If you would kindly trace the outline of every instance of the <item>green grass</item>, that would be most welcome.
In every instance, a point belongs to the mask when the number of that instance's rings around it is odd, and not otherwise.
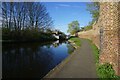
[[[99,49],[95,46],[97,45],[93,44],[91,40],[88,41],[91,43],[92,50],[93,48],[93,53],[95,58],[96,64],[96,69],[98,77],[103,80],[119,80],[120,78],[120,77],[116,76],[115,73],[115,72],[111,64],[107,63],[101,64],[99,62]]]
[[[119,79],[119,77],[115,75],[115,72],[111,64],[107,63],[106,63],[102,65],[98,65],[97,68],[97,73],[99,77],[100,78],[114,78],[114,80]],[[110,80],[111,79],[109,79],[109,80]]]
[[[91,44],[92,50],[93,48],[93,53],[95,58],[96,64],[99,63],[99,51],[95,44]]]
[[[81,43],[79,38],[77,37],[73,37],[69,39],[70,41],[74,42],[77,46],[81,46]]]

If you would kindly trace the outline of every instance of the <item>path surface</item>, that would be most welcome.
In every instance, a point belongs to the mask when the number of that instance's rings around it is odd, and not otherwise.
[[[52,77],[53,78],[97,78],[96,68],[95,63],[95,61],[92,49],[90,46],[90,44],[87,40],[81,39],[80,38],[81,42],[81,47],[77,49],[76,50],[74,54],[70,60],[65,64],[61,70],[53,75],[51,73]]]

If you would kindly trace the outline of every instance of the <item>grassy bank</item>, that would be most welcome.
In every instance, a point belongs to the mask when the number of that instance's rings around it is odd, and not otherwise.
[[[77,46],[81,46],[81,43],[79,38],[77,37],[72,37],[68,40],[71,42],[72,42]]]
[[[100,56],[99,51],[95,44],[91,43],[93,42],[89,40],[89,41],[91,44],[92,50],[93,48],[93,53],[95,57],[96,67],[97,74],[100,79],[111,80],[112,78],[112,80],[120,79],[119,77],[115,75],[115,72],[111,64],[107,63],[101,64],[99,62],[99,54]],[[115,79],[113,79],[113,78],[114,78]]]

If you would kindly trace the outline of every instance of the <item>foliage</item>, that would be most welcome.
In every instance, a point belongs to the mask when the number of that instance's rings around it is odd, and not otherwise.
[[[52,35],[54,34],[50,33],[38,31],[35,29],[34,28],[30,30],[31,29],[25,28],[27,29],[22,30],[19,32],[14,30],[10,31],[9,29],[3,28],[2,31],[2,39],[5,40],[19,41],[23,41],[21,42],[28,41],[43,41],[52,40],[56,40],[56,38]]]
[[[87,9],[90,13],[91,15],[92,13],[92,18],[93,18],[92,22],[97,21],[99,17],[99,15],[100,3],[98,2],[94,2],[87,4]]]
[[[93,2],[88,4],[87,5],[87,9],[90,13],[91,15],[92,13],[92,21],[90,21],[88,25],[81,29],[82,32],[84,29],[84,31],[92,29],[92,26],[94,22],[98,20],[99,16],[100,3],[98,2]]]
[[[119,77],[115,75],[115,72],[111,64],[107,63],[106,63],[102,65],[98,65],[97,69],[98,75],[100,78],[110,78],[114,78],[114,80],[119,78]],[[107,79],[109,80],[111,79]]]
[[[3,18],[2,22],[3,20],[2,24],[3,22],[2,26],[6,28],[9,28],[11,30],[19,30],[23,29],[22,30],[26,28],[34,28],[32,27],[37,28],[44,29],[49,28],[51,27],[53,22],[47,11],[45,6],[43,4],[36,2],[20,2],[22,3],[18,2],[2,2],[2,20]]]
[[[36,41],[41,40],[39,41],[44,41],[49,39],[50,40],[54,40],[55,38],[56,37],[52,36],[52,31],[51,29],[53,25],[53,22],[47,11],[45,6],[43,4],[36,2],[20,2],[22,3],[16,2],[3,2],[2,5],[2,36],[3,38],[1,39],[5,40],[20,41]]]
[[[81,28],[80,31],[86,31],[92,29],[92,27],[94,22],[92,20],[91,23],[90,21],[88,25]]]
[[[78,21],[72,21],[72,22],[68,24],[68,31],[66,32],[68,32],[72,35],[76,33],[80,30],[79,25],[80,25]]]
[[[86,31],[92,29],[92,26],[86,26],[81,30],[84,31],[82,30]]]
[[[92,26],[94,22],[98,20],[99,16],[100,3],[98,2],[93,2],[88,4],[87,5],[87,9],[90,13],[91,15],[92,13],[92,21],[90,21],[88,25],[82,28],[80,31],[86,31],[92,29]]]
[[[77,46],[81,46],[81,42],[79,38],[77,37],[71,37],[69,40],[75,43]]]

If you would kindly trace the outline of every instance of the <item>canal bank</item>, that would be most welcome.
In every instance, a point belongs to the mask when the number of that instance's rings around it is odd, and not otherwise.
[[[96,72],[96,68],[95,61],[92,48],[91,48],[90,44],[87,40],[81,39],[80,38],[81,42],[81,47],[77,48],[71,55],[60,64],[48,73],[44,78],[96,78],[98,77]]]

